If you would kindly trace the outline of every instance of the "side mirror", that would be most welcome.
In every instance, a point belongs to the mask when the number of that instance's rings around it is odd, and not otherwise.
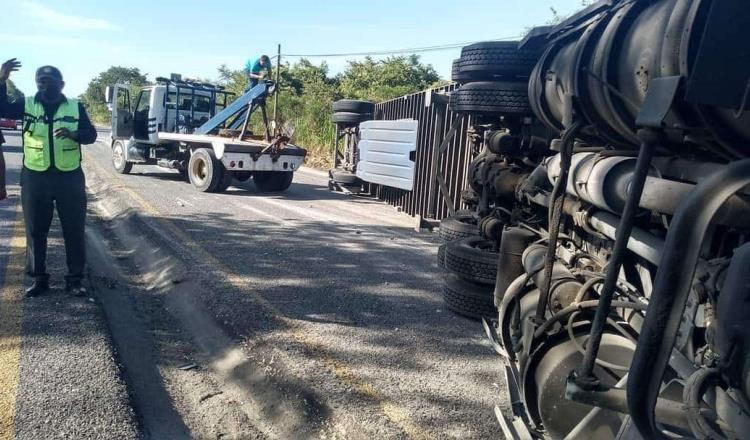
[[[107,86],[105,90],[105,96],[104,96],[106,104],[110,104],[113,102],[113,98],[114,88],[109,86]]]

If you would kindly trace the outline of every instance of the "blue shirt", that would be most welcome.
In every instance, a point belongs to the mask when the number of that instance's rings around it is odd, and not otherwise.
[[[244,70],[249,73],[258,74],[264,69],[268,71],[273,67],[269,59],[265,66],[260,66],[260,58],[256,59],[249,59],[246,64]]]

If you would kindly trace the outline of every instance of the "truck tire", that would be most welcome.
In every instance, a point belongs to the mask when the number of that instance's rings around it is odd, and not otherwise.
[[[498,253],[494,250],[495,242],[487,240],[480,236],[473,236],[449,242],[446,247],[445,264],[446,269],[465,280],[481,284],[494,285],[496,281]]]
[[[530,115],[532,111],[528,96],[528,87],[526,83],[512,82],[496,82],[484,81],[464,84],[450,95],[449,107],[451,111],[462,113]]]
[[[471,211],[465,210],[459,210],[452,216],[441,220],[438,233],[439,234],[439,238],[446,242],[477,235],[479,234],[478,221]]]
[[[260,171],[254,173],[253,179],[257,189],[262,192],[279,192],[286,191],[291,185],[293,178],[293,172],[289,171]]]
[[[188,176],[191,183],[196,189],[202,192],[214,192],[220,184],[224,170],[223,164],[217,159],[212,149],[198,148],[191,155],[188,165]]]
[[[437,263],[438,267],[444,269],[445,267],[445,255],[447,244],[443,243],[445,244],[441,244],[438,248],[437,257]]]
[[[446,307],[450,310],[460,315],[470,318],[479,320],[483,317],[488,319],[497,320],[497,310],[494,305],[493,300],[493,288],[489,286],[480,285],[466,281],[452,274],[446,274],[445,277],[443,294]]]
[[[359,179],[356,174],[345,170],[331,170],[331,176],[332,180],[340,184],[347,185],[352,185],[358,183]]]
[[[371,102],[365,101],[343,99],[333,103],[333,112],[344,112],[364,114],[373,114],[375,109],[375,104]]]
[[[469,74],[460,72],[460,59],[455,59],[452,65],[451,80],[460,84],[463,84],[471,81],[472,77]]]
[[[517,41],[498,41],[494,42],[482,42],[463,47],[461,53],[459,68],[461,73],[469,75],[476,80],[492,80],[498,77],[510,79],[520,76],[525,77],[529,76],[541,56],[541,52],[519,49]]]
[[[112,150],[112,160],[114,168],[118,173],[123,174],[127,174],[131,171],[133,164],[126,161],[125,156],[125,146],[123,142],[118,140],[113,143]]]
[[[349,124],[355,125],[361,122],[373,119],[373,113],[364,113],[342,112],[337,112],[332,115],[332,120],[334,123]]]
[[[458,82],[458,81],[457,77],[460,72],[460,59],[454,59],[452,63],[451,78],[454,82]]]

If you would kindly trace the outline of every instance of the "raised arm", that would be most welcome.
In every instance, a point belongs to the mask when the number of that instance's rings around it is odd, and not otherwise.
[[[24,111],[24,101],[9,102],[7,94],[7,86],[6,82],[12,72],[16,71],[21,67],[21,63],[14,58],[3,63],[0,67],[0,117],[15,119],[19,119],[23,117]]]

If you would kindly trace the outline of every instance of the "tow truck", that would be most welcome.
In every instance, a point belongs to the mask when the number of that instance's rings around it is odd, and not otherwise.
[[[234,180],[246,181],[252,178],[257,188],[264,192],[279,192],[287,190],[293,181],[293,174],[304,162],[306,150],[291,143],[292,130],[269,125],[265,106],[266,98],[276,92],[276,84],[269,80],[261,82],[232,101],[233,94],[218,85],[182,79],[180,75],[173,74],[170,78],[158,77],[155,84],[140,88],[134,104],[131,108],[130,85],[118,84],[106,87],[105,100],[111,110],[111,145],[113,166],[118,173],[128,174],[134,165],[154,165],[177,170],[198,190],[204,192],[224,192]],[[259,108],[262,114],[264,133],[255,135],[250,129],[250,116]]]

